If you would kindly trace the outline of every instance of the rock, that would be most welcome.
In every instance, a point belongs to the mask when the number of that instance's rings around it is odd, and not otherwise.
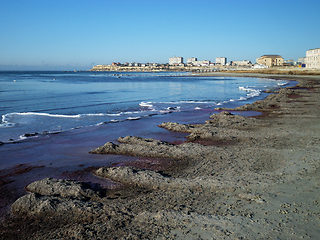
[[[253,118],[250,118],[238,115],[235,115],[229,112],[225,111],[224,111],[217,114],[214,114],[209,117],[212,118],[204,123],[209,124],[213,126],[221,128],[242,128],[244,127],[257,125],[257,120]]]
[[[132,167],[112,167],[110,168],[104,167],[97,169],[96,173],[98,176],[108,178],[114,181],[117,181],[122,183],[135,185],[137,186],[150,188],[155,189],[161,188],[162,185],[167,184],[170,182],[170,178],[167,178],[162,175],[161,174],[154,171],[141,169]]]
[[[33,133],[28,133],[24,134],[24,137],[31,137],[39,135],[39,133],[37,132]]]
[[[218,140],[218,141],[222,139],[228,141],[238,141],[239,136],[243,135],[243,132],[237,131],[237,129],[241,130],[250,128],[257,125],[258,121],[255,119],[237,115],[234,115],[229,112],[226,111],[210,116],[211,119],[205,122],[205,124],[199,124],[195,125],[189,124],[182,124],[169,122],[165,122],[160,125],[159,126],[171,131],[180,132],[187,132],[191,134],[186,137],[189,141],[204,140]]]
[[[45,213],[53,213],[57,214],[67,212],[71,212],[74,214],[86,214],[84,215],[93,214],[98,214],[103,208],[103,204],[98,202],[89,202],[67,198],[56,197],[50,196],[43,196],[33,193],[24,196],[20,198],[13,203],[11,207],[13,213],[18,214],[24,214],[31,215]]]
[[[202,155],[203,151],[204,152],[210,151],[206,147],[199,144],[191,143],[186,143],[179,145],[175,145],[165,142],[157,140],[146,138],[128,136],[117,140],[124,144],[116,144],[109,142],[102,146],[89,152],[95,154],[117,154],[134,156],[138,156],[158,158],[181,159],[185,160],[193,158]]]
[[[144,138],[132,136],[125,136],[127,137],[122,137],[118,138],[118,142],[122,143],[131,144],[137,144],[147,146],[161,146],[159,145],[168,146],[172,146],[174,145],[163,141],[156,140],[151,138]]]
[[[90,152],[90,153],[97,154],[114,154],[112,153],[116,154],[118,149],[119,149],[119,145],[117,144],[115,144],[111,142],[107,142],[106,144],[102,146],[91,151]]]
[[[83,200],[88,199],[100,199],[99,193],[98,193],[89,188],[89,187],[86,183],[70,180],[61,180],[49,178],[45,178],[45,179],[31,183],[25,188],[29,191],[37,194],[49,196],[57,196],[70,198],[74,198]]]
[[[190,191],[188,190],[196,191],[211,190],[219,188],[232,188],[232,187],[229,181],[224,182],[211,177],[200,177],[192,179],[179,178],[169,177],[164,176],[158,172],[131,167],[102,167],[96,171],[96,175],[110,179],[121,183],[130,185],[137,186],[149,189],[172,189],[184,191]]]
[[[164,122],[158,126],[161,127],[171,131],[178,132],[192,132],[194,130],[195,126],[196,125],[184,124],[180,124],[176,122],[175,123],[171,122]]]
[[[20,198],[13,203],[11,207],[13,213],[20,214],[28,214],[30,215],[44,213],[56,213],[71,212],[74,214],[96,214],[104,208],[102,203],[86,200],[100,200],[100,194],[90,189],[88,185],[81,182],[70,180],[61,180],[49,178],[45,178],[45,179],[31,183],[26,188],[32,194],[28,194]]]

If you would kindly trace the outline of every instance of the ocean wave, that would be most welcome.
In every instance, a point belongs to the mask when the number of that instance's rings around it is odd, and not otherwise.
[[[109,117],[116,116],[120,116],[125,114],[129,114],[138,113],[140,112],[130,112],[110,113],[97,113],[79,114],[73,115],[55,114],[45,113],[29,112],[25,112],[19,113],[13,112],[15,113],[9,113],[2,116],[2,122],[5,123],[10,124],[9,119],[15,116],[24,116],[29,117],[27,116],[33,117],[31,116],[40,117],[60,118],[66,118],[75,119],[87,117],[98,117],[111,116]]]
[[[284,86],[288,84],[288,82],[287,81],[281,82],[283,81],[278,81],[277,85],[282,86]]]
[[[147,107],[151,108],[153,106],[151,102],[142,102],[138,105],[142,107]]]
[[[244,91],[249,92],[246,97],[242,97],[238,100],[248,100],[250,98],[256,97],[261,95],[262,90],[260,89],[256,89],[252,87],[244,87],[240,86],[239,89],[240,91]]]
[[[147,105],[153,106],[157,104],[210,104],[216,102],[215,100],[205,100],[207,101],[199,100],[183,100],[179,101],[174,101],[160,102],[162,101],[158,102],[142,102],[138,105],[143,106],[149,106]]]

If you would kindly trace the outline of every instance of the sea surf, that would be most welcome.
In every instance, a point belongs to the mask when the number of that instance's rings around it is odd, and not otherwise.
[[[30,138],[34,139],[45,135],[75,130],[79,128],[137,120],[144,118],[173,113],[177,114],[185,112],[210,111],[217,107],[235,107],[261,99],[267,96],[266,90],[273,90],[292,84],[288,81],[259,78],[195,76],[189,73],[168,72],[164,73],[134,73],[100,72],[0,72],[0,101],[1,105],[0,142],[5,143],[20,142]]]

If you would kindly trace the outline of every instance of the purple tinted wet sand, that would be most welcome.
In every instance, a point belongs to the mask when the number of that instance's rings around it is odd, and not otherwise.
[[[48,177],[57,178],[78,180],[90,183],[93,187],[112,188],[118,185],[106,179],[100,178],[91,173],[99,167],[104,166],[126,165],[159,170],[170,166],[174,164],[172,160],[150,159],[146,159],[137,157],[116,155],[107,155],[89,154],[90,151],[110,141],[117,142],[118,137],[124,137],[128,135],[152,138],[160,140],[179,144],[186,141],[185,137],[188,133],[183,133],[171,132],[157,126],[163,122],[173,122],[199,124],[208,120],[211,114],[221,112],[210,109],[204,109],[191,112],[187,112],[173,113],[143,118],[139,120],[105,124],[97,126],[83,128],[56,134],[47,135],[35,138],[31,138],[16,144],[5,144],[0,147],[0,169],[3,183],[0,187],[0,191],[8,193],[0,197],[0,218],[10,209],[10,205],[18,198],[25,194],[24,187],[32,182]],[[236,114],[251,116],[259,113],[256,112],[233,112]],[[22,171],[17,174],[13,174],[18,166],[29,169],[24,172]]]

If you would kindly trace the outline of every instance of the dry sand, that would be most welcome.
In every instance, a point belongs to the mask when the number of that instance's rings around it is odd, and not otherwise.
[[[241,110],[259,110],[263,114],[255,117],[241,117],[228,114],[223,112],[213,116],[203,125],[184,125],[177,123],[165,123],[160,126],[172,130],[191,133],[185,143],[177,145],[154,140],[128,136],[123,138],[119,138],[118,143],[109,143],[91,152],[98,154],[123,154],[139,156],[146,160],[119,167],[99,169],[93,173],[103,178],[108,178],[121,184],[119,188],[96,192],[76,182],[47,180],[32,185],[27,188],[31,193],[21,198],[12,206],[13,212],[11,218],[0,225],[0,239],[177,239],[299,239],[303,238],[318,239],[320,234],[320,181],[319,176],[320,120],[320,78],[316,76],[276,76],[277,79],[283,78],[299,81],[297,86],[270,95],[265,100],[237,109]],[[65,190],[76,186],[77,190],[67,195]],[[263,75],[246,75],[254,77]]]

